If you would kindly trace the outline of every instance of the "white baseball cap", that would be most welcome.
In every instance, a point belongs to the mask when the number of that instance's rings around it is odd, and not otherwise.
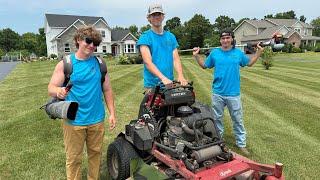
[[[150,15],[154,13],[158,13],[156,12],[164,14],[164,12],[162,6],[163,5],[157,4],[153,4],[149,6],[147,15],[149,16]]]

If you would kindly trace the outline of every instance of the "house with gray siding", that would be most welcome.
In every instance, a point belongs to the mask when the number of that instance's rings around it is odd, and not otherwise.
[[[68,15],[54,14],[45,14],[45,23],[44,28],[46,36],[47,53],[48,55],[55,54],[60,58],[77,50],[73,39],[74,35],[79,28],[87,26],[92,26],[97,29],[101,33],[102,37],[102,43],[97,47],[95,55],[110,54],[116,55],[129,53],[136,52],[135,43],[137,39],[129,32],[124,36],[120,39],[112,38],[112,30],[105,19],[103,17],[87,16]],[[113,51],[112,47],[116,47],[119,48],[115,51]],[[131,48],[131,44],[133,44],[133,49]],[[117,37],[119,35],[114,35]]]
[[[296,19],[264,19],[262,20],[245,20],[234,29],[234,33],[237,44],[256,43],[260,41],[266,41],[270,40],[275,33],[279,33],[283,35],[285,43],[291,44],[296,47],[299,47],[302,43],[302,45],[306,45],[315,46],[316,42],[320,42],[320,37],[312,36],[312,31],[313,27],[306,23],[300,21]]]

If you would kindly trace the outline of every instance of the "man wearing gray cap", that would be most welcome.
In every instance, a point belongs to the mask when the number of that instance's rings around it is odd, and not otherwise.
[[[177,80],[183,85],[187,85],[187,80],[184,78],[180,58],[177,49],[178,45],[177,41],[174,35],[167,31],[163,30],[162,23],[164,19],[164,12],[162,6],[158,4],[153,4],[148,7],[147,19],[151,25],[151,29],[144,32],[139,39],[137,43],[137,46],[140,50],[144,63],[144,87],[147,93],[152,88],[156,86],[160,81],[165,84],[171,84],[174,78],[174,74],[173,67],[177,72]]]

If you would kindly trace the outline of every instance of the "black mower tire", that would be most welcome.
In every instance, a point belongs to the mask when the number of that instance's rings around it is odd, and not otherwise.
[[[118,138],[108,146],[107,155],[107,165],[109,176],[111,179],[120,180],[126,179],[130,177],[130,162],[132,159],[139,158],[139,156],[132,145],[122,137],[118,137]]]

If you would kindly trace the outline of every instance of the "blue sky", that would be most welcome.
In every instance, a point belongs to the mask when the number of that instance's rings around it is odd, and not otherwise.
[[[119,26],[126,27],[135,24],[139,27],[147,24],[146,17],[147,6],[155,1],[162,4],[166,13],[166,20],[176,16],[180,18],[182,22],[189,20],[196,13],[204,15],[212,24],[217,16],[222,15],[226,15],[233,18],[237,21],[243,17],[256,18],[261,19],[267,14],[273,14],[290,10],[294,10],[297,16],[304,15],[307,19],[307,23],[320,16],[319,8],[320,4],[320,0],[230,0],[227,1],[223,0],[145,0],[92,0],[88,1],[80,0],[0,0],[0,29],[6,28],[10,28],[20,34],[27,32],[38,32],[38,28],[43,27],[44,23],[44,13],[95,16],[103,16],[111,27]]]

